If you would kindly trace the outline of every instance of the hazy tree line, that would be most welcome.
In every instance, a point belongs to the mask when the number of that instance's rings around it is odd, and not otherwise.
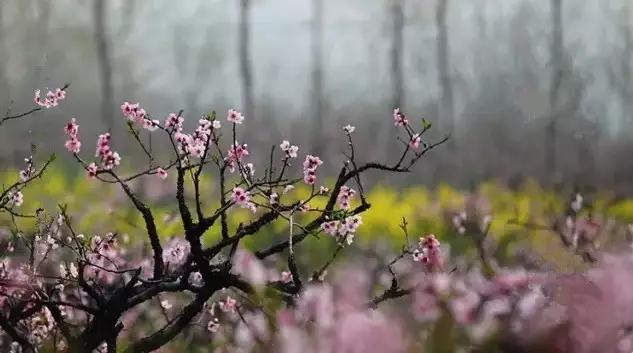
[[[47,149],[60,150],[61,143],[50,137],[49,129],[60,129],[68,115],[82,117],[82,134],[87,137],[103,130],[123,131],[118,105],[125,100],[139,101],[158,119],[179,108],[194,117],[216,108],[222,117],[228,107],[237,107],[253,122],[243,140],[260,147],[285,137],[301,143],[304,151],[326,156],[342,152],[341,127],[348,123],[356,124],[355,140],[372,147],[361,154],[385,156],[401,147],[385,138],[392,133],[391,108],[400,107],[413,118],[425,117],[437,124],[436,137],[451,133],[451,145],[425,161],[415,174],[401,178],[402,183],[435,183],[446,181],[467,187],[483,180],[500,179],[513,185],[530,176],[552,186],[557,184],[613,188],[621,193],[629,193],[633,171],[632,150],[632,67],[633,42],[630,1],[624,0],[474,0],[239,0],[191,1],[181,4],[169,1],[77,0],[2,0],[0,8],[0,108],[29,105],[33,89],[71,83],[68,102],[54,115],[41,115],[0,134],[1,162],[5,167],[24,157],[12,146],[25,139]],[[268,147],[255,152],[268,155]]]

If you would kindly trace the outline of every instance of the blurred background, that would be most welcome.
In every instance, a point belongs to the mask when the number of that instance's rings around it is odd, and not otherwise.
[[[223,119],[227,109],[234,107],[244,112],[249,122],[242,138],[260,155],[267,154],[271,145],[283,137],[301,145],[303,152],[317,154],[328,160],[337,160],[345,147],[340,128],[348,123],[357,125],[356,142],[362,148],[360,158],[385,160],[399,149],[391,116],[393,107],[400,107],[412,118],[425,118],[435,123],[427,142],[451,133],[451,142],[428,156],[413,174],[389,180],[397,185],[449,183],[459,188],[470,188],[482,181],[494,180],[513,187],[530,178],[552,188],[560,185],[606,189],[625,196],[633,192],[630,181],[633,176],[632,142],[633,66],[632,2],[627,0],[346,0],[214,0],[177,2],[168,0],[147,2],[107,0],[1,0],[0,5],[0,107],[20,111],[32,106],[33,89],[55,88],[70,82],[69,99],[58,108],[0,129],[0,166],[14,166],[22,161],[31,141],[46,151],[63,149],[62,125],[70,116],[79,118],[85,144],[105,130],[120,131],[125,128],[118,106],[124,101],[140,102],[153,118],[162,120],[168,113],[182,109],[190,125],[201,115],[216,110]],[[119,146],[126,156],[136,153]],[[125,144],[126,138],[115,138],[116,143]]]

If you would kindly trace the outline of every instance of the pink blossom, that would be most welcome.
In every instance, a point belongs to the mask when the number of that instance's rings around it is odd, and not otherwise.
[[[229,167],[230,172],[234,172],[237,166],[245,157],[249,155],[248,146],[247,144],[240,144],[236,141],[230,148],[228,152],[228,156],[226,157],[226,161]]]
[[[22,182],[26,181],[32,176],[33,172],[33,164],[32,157],[27,157],[29,158],[25,158],[26,165],[25,169],[19,171],[19,177]]]
[[[120,107],[121,111],[124,116],[129,118],[133,114],[132,109],[132,104],[126,101]]]
[[[160,122],[157,120],[143,119],[143,128],[144,128],[149,131],[154,131],[159,128]]]
[[[303,163],[304,182],[309,185],[314,185],[316,182],[316,170],[319,166],[323,164],[320,158],[312,155],[307,155],[305,160]]]
[[[65,143],[65,146],[68,151],[72,153],[79,153],[81,147],[81,143],[79,140],[79,126],[76,122],[76,118],[72,118],[64,127],[64,131],[68,138]]]
[[[312,169],[308,169],[304,170],[304,182],[309,185],[314,185],[316,182],[316,171]]]
[[[414,149],[418,149],[420,145],[421,141],[421,139],[420,134],[414,134],[411,138],[410,143],[409,141],[409,146]]]
[[[62,88],[57,88],[55,91],[55,93],[57,100],[64,100],[66,98],[66,94],[65,90],[60,89]]]
[[[169,263],[172,269],[176,269],[178,265],[182,265],[185,261],[190,252],[190,245],[185,239],[179,238],[173,238],[167,245],[163,254],[163,259],[165,263]]]
[[[99,135],[97,142],[97,146],[95,156],[100,158],[100,163],[102,168],[106,170],[110,170],[119,165],[121,159],[118,153],[111,150],[109,145],[111,137],[109,133]]]
[[[444,260],[441,251],[440,247],[440,243],[433,234],[429,234],[429,235],[425,237],[421,237],[419,243],[420,249],[414,252],[413,257],[413,261],[420,262],[425,265],[426,269],[432,272],[437,271],[442,269]]]
[[[339,221],[328,221],[321,224],[320,228],[327,234],[336,237],[338,237],[341,242],[346,242],[349,246],[353,242],[356,232],[362,223],[362,217],[359,215],[352,215],[354,216],[349,216]]]
[[[409,124],[408,120],[405,114],[401,113],[399,108],[395,108],[397,109],[394,109],[393,114],[394,122],[395,126],[404,126]]]
[[[281,281],[284,283],[289,283],[293,281],[292,273],[288,271],[283,271],[281,274]]]
[[[160,179],[164,180],[166,179],[168,175],[167,171],[162,168],[158,167],[160,168],[157,168],[156,173]]]
[[[182,131],[182,125],[184,120],[183,117],[179,116],[175,113],[170,113],[166,119],[165,118],[164,126],[166,130],[179,132]]]
[[[337,200],[339,204],[342,209],[349,209],[350,205],[350,201],[354,196],[356,192],[356,191],[344,185],[343,185],[340,190]]]
[[[333,236],[337,235],[338,231],[338,221],[328,221],[330,222],[325,222],[321,224],[320,228],[327,234]]]
[[[17,191],[10,193],[10,202],[13,206],[18,207],[22,205],[23,203],[23,196],[22,192],[18,190],[19,191]]]
[[[91,178],[95,178],[97,174],[98,168],[96,164],[95,163],[91,163],[87,166],[86,170],[87,172],[87,176]]]
[[[227,117],[227,120],[232,123],[237,124],[242,124],[244,118],[240,112],[236,110],[232,109],[229,109]]]
[[[274,205],[278,203],[279,197],[277,193],[271,193],[269,197],[269,203],[272,205]]]
[[[285,140],[280,144],[280,148],[286,153],[286,158],[295,158],[297,157],[297,153],[299,148],[295,145],[291,145],[289,141]]]
[[[79,126],[76,122],[76,118],[73,118],[65,125],[64,130],[65,134],[69,136],[70,137],[74,137],[78,135],[79,130]]]
[[[318,157],[310,155],[307,155],[305,160],[303,164],[304,169],[315,169],[323,164],[322,160]]]
[[[254,212],[256,211],[256,207],[254,203],[251,202],[251,197],[250,192],[246,191],[240,187],[235,187],[232,191],[231,199],[234,203],[243,208],[247,208]]]
[[[60,101],[64,100],[66,97],[65,91],[58,87],[55,91],[47,91],[44,99],[42,102],[41,94],[41,90],[35,90],[34,95],[34,102],[41,107],[48,108],[54,107],[58,105]]]
[[[65,142],[65,146],[68,151],[75,154],[80,152],[81,146],[81,142],[77,139],[73,139],[71,138]]]
[[[305,203],[301,203],[299,207],[299,211],[303,213],[306,213],[310,211],[310,207],[309,204]]]

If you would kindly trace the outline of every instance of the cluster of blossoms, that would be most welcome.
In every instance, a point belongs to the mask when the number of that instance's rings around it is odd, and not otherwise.
[[[351,125],[347,124],[349,125],[344,126],[343,129],[345,133],[345,134],[350,135],[355,131],[355,127]]]
[[[93,179],[98,173],[99,166],[104,170],[110,170],[120,164],[121,157],[118,152],[113,151],[110,146],[111,137],[110,133],[100,134],[97,140],[95,156],[99,158],[99,165],[93,162],[86,166],[87,175]],[[72,118],[64,127],[64,131],[68,138],[65,143],[65,146],[68,151],[74,154],[80,153],[81,143],[79,139],[79,124],[76,123],[76,119]]]
[[[69,277],[75,279],[73,278],[78,278],[79,274],[77,266],[72,262],[68,265],[68,268],[65,263],[60,264],[60,276],[63,278],[67,278]]]
[[[342,209],[346,210],[350,208],[350,203],[351,199],[355,196],[356,192],[355,190],[344,185],[343,185],[340,190],[338,197],[337,195],[337,200],[339,204],[339,205]]]
[[[419,133],[418,133],[411,135],[411,139],[408,146],[414,149],[418,149],[420,146],[422,142],[421,137]]]
[[[171,268],[176,268],[176,266],[183,264],[190,252],[190,244],[186,240],[179,238],[174,238],[168,243],[164,252],[163,253],[163,261],[167,264],[169,264]]]
[[[65,133],[68,138],[65,143],[65,146],[68,151],[72,153],[79,153],[81,147],[81,143],[79,139],[79,126],[76,122],[76,118],[73,118],[65,125],[64,130]]]
[[[235,187],[232,191],[231,200],[240,207],[250,209],[253,213],[256,212],[256,206],[251,200],[251,196],[249,192],[240,187]]]
[[[60,102],[66,98],[66,94],[65,90],[61,88],[58,88],[54,91],[49,90],[45,95],[44,99],[42,99],[40,90],[36,90],[34,93],[34,102],[41,107],[48,108],[56,107]]]
[[[164,126],[167,131],[174,132],[181,132],[183,127],[184,118],[179,115],[175,113],[170,113],[165,120],[164,125]]]
[[[353,241],[357,230],[362,223],[362,219],[360,215],[352,215],[344,218],[340,220],[334,220],[325,222],[321,224],[321,229],[326,233],[331,236],[339,238],[339,241],[343,242],[343,241],[350,245]]]
[[[300,149],[295,145],[291,145],[289,141],[285,140],[280,144],[281,151],[285,152],[285,158],[297,158],[298,149]]]
[[[425,265],[428,270],[433,271],[441,270],[444,262],[442,254],[440,248],[440,242],[436,238],[434,234],[430,234],[425,237],[421,237],[419,243],[419,248],[414,250],[413,251],[413,261],[420,262]]]
[[[247,144],[241,144],[236,141],[230,147],[226,158],[226,162],[229,167],[230,172],[233,173],[238,166],[241,165],[244,158],[249,155],[248,146]],[[248,168],[251,170],[253,168]]]
[[[110,147],[110,143],[111,137],[110,133],[100,134],[98,138],[96,150],[95,157],[99,157],[100,161],[100,166],[106,170],[110,170],[119,165],[121,159],[118,152],[113,151]]]
[[[233,109],[229,109],[227,117],[227,119],[230,123],[237,124],[242,124],[244,119],[243,115],[238,111]]]
[[[25,159],[26,166],[24,169],[20,170],[19,175],[20,180],[23,182],[27,181],[33,175],[34,171],[33,159],[31,155],[30,157],[26,158]]]
[[[148,117],[145,109],[141,108],[137,102],[133,104],[128,102],[124,102],[121,106],[121,111],[124,116],[131,122],[135,122],[140,125],[144,128],[150,131],[155,131],[160,126],[160,122],[157,120],[153,120]]]
[[[39,314],[34,316],[27,320],[25,324],[29,332],[28,336],[29,340],[35,344],[39,344],[49,337],[50,335],[54,333],[57,327],[54,319],[49,309],[45,307],[40,310]]]
[[[322,160],[318,157],[310,155],[307,155],[304,162],[303,161],[303,166],[304,182],[309,185],[314,185],[316,182],[316,169],[323,164]]]
[[[180,152],[198,158],[202,158],[205,153],[211,137],[212,131],[221,128],[221,123],[216,120],[210,120],[205,118],[200,119],[197,127],[193,134],[189,135],[189,134],[182,133],[182,118],[172,113],[166,120],[165,125],[167,129],[176,131],[175,136]]]
[[[13,191],[11,191],[7,193],[7,201],[2,200],[2,204],[6,204],[7,206],[14,207],[18,207],[22,205],[23,203],[23,195],[21,191],[17,190]]]
[[[408,118],[407,118],[405,114],[401,112],[399,108],[395,108],[393,112],[393,117],[395,126],[405,126],[409,124]]]
[[[104,284],[111,284],[117,279],[116,270],[125,264],[124,254],[123,250],[118,247],[115,234],[109,233],[102,237],[97,235],[93,236],[90,240],[90,250],[86,255],[89,265],[85,269],[85,277],[96,280]]]
[[[348,245],[352,243],[356,232],[358,228],[362,223],[362,219],[360,215],[351,215],[339,220],[333,220],[327,221],[321,224],[321,228],[325,233],[334,237],[338,237],[341,242],[347,242]],[[342,210],[349,210],[351,203],[351,199],[355,196],[356,192],[355,190],[343,184],[340,189],[337,199],[338,204]],[[322,194],[326,194],[330,191],[325,187],[321,187],[319,193]]]

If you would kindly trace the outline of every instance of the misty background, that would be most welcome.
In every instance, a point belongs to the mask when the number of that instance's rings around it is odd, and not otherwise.
[[[143,158],[122,135],[126,126],[118,107],[124,101],[139,102],[154,119],[163,120],[168,113],[183,109],[190,128],[200,116],[216,110],[222,120],[230,107],[243,111],[248,121],[238,140],[247,142],[256,158],[268,155],[271,146],[286,138],[301,145],[300,152],[317,154],[330,163],[323,167],[334,173],[346,147],[341,127],[349,123],[358,126],[354,136],[360,160],[395,158],[400,147],[391,115],[394,107],[400,107],[413,121],[423,117],[435,124],[425,140],[429,143],[451,133],[450,143],[438,148],[419,164],[414,173],[394,179],[399,185],[449,183],[465,188],[492,179],[514,186],[530,178],[551,186],[610,189],[622,196],[632,194],[633,152],[633,4],[627,0],[215,0],[186,1],[60,0],[0,0],[0,110],[18,112],[32,107],[33,91],[70,84],[68,99],[57,108],[0,128],[0,166],[4,168],[20,164],[32,143],[44,151],[63,152],[63,125],[71,116],[79,119],[84,150],[90,153],[97,134],[110,129],[114,134],[115,147],[128,161]],[[70,158],[59,158],[58,164],[74,166]]]

